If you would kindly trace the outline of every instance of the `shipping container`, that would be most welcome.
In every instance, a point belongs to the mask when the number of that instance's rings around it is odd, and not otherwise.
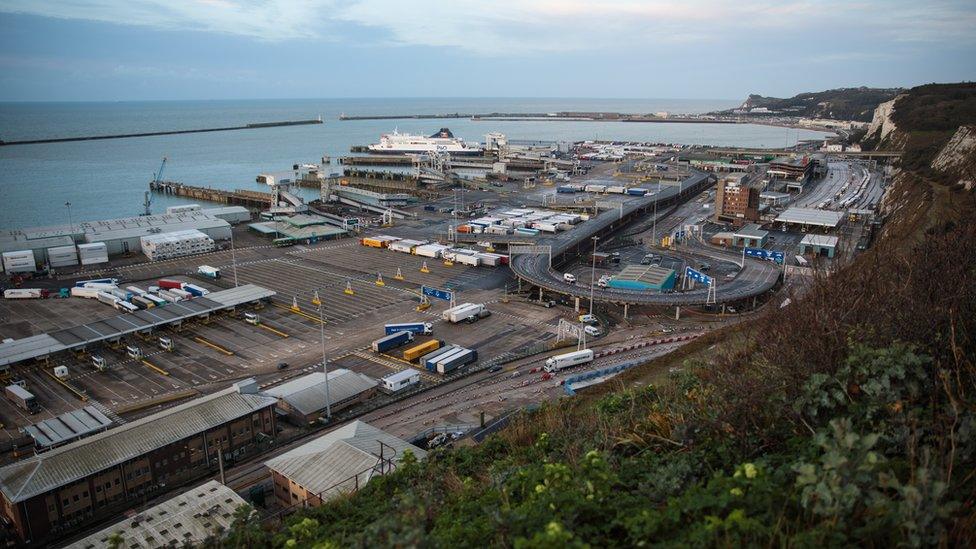
[[[136,305],[143,309],[149,309],[155,307],[157,304],[153,301],[145,297],[141,296],[134,296],[131,302]]]
[[[77,281],[75,284],[76,287],[87,287],[88,284],[97,283],[102,284],[117,285],[119,281],[117,278],[102,278],[100,279],[93,279],[81,281]]]
[[[5,395],[7,399],[23,410],[28,412],[29,414],[33,414],[39,411],[40,407],[34,395],[21,386],[12,383],[5,388]]]
[[[129,292],[134,296],[142,296],[146,294],[146,291],[136,286],[128,286],[124,289]]]
[[[95,288],[73,287],[70,290],[70,295],[74,297],[90,299],[97,299],[97,295],[101,290]]]
[[[419,256],[433,258],[440,258],[445,251],[450,250],[450,247],[438,244],[429,244],[415,247],[413,253]]]
[[[384,235],[379,235],[375,236],[361,238],[360,243],[364,246],[378,248],[386,248],[392,243],[401,240],[399,237],[395,237]]]
[[[220,276],[220,269],[218,268],[206,265],[200,265],[198,268],[198,274],[205,276],[212,279],[218,279]]]
[[[586,192],[605,193],[607,188],[605,185],[591,184],[585,186],[584,189]]]
[[[168,302],[172,303],[176,303],[184,300],[184,299],[170,290],[164,289],[160,289],[157,293],[157,295]]]
[[[10,289],[4,290],[3,295],[4,299],[37,299],[46,298],[49,292],[47,290],[39,289],[22,288],[20,289]]]
[[[406,331],[403,331],[388,335],[373,341],[372,346],[373,351],[381,353],[403,345],[413,340],[414,338],[414,334]]]
[[[29,250],[5,252],[2,255],[3,270],[8,274],[12,274],[32,272],[36,271],[36,263],[33,251]]]
[[[480,260],[478,259],[477,255],[456,254],[454,261],[461,264],[471,266],[477,266],[480,264]]]
[[[183,284],[182,289],[190,294],[194,297],[201,297],[206,295],[210,293],[208,289],[192,284]]]
[[[99,291],[96,296],[96,299],[101,302],[115,307],[115,305],[118,300],[118,298],[111,294],[103,291]]]
[[[188,300],[193,298],[194,296],[193,294],[181,288],[174,288],[166,290],[178,296],[183,300]]]
[[[159,279],[157,285],[162,289],[181,289],[183,284],[181,281],[170,279]]]
[[[412,323],[405,323],[385,324],[385,333],[388,335],[401,331],[408,331],[420,335],[428,335],[432,333],[432,324],[424,322],[416,322]]]
[[[84,266],[109,262],[108,259],[107,245],[103,242],[80,244],[77,246],[80,262]]]
[[[216,249],[214,240],[204,233],[195,229],[191,229],[150,235],[140,237],[141,250],[150,261],[157,261],[211,252]]]
[[[473,363],[477,360],[477,351],[470,349],[463,349],[461,352],[450,356],[441,358],[436,364],[436,371],[440,374],[444,375],[462,366]]]
[[[53,268],[57,268],[75,266],[79,264],[77,249],[74,245],[66,246],[52,247],[47,249],[48,264]]]
[[[413,346],[403,351],[402,358],[407,361],[411,362],[428,353],[439,348],[441,346],[441,342],[437,340],[431,340],[426,342]]]
[[[544,368],[546,372],[552,373],[567,368],[592,361],[594,357],[593,351],[589,349],[577,351],[553,356],[547,359]]]
[[[151,293],[148,293],[140,297],[146,300],[153,302],[157,306],[161,306],[167,304],[166,300]]]
[[[404,240],[390,243],[388,246],[389,250],[405,253],[412,253],[415,247],[423,245],[427,243],[427,241],[411,240]]]
[[[448,354],[456,352],[460,347],[456,345],[445,345],[445,346],[424,355],[419,358],[418,363],[423,368],[428,371],[436,371],[436,362],[439,358]]]

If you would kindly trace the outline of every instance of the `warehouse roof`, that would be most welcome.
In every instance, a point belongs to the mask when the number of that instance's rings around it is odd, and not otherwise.
[[[371,479],[373,475],[388,471],[386,462],[381,472],[381,459],[399,462],[407,448],[420,460],[426,456],[425,451],[364,422],[356,420],[264,463],[267,467],[301,486],[308,491],[319,495],[325,500],[363,485]]]
[[[266,394],[282,399],[302,414],[309,415],[324,409],[326,401],[325,376],[323,372],[314,372],[266,390]],[[337,369],[329,372],[328,378],[330,402],[334,404],[343,402],[377,386],[376,380],[365,375],[345,369]]]
[[[642,282],[653,285],[660,285],[665,283],[674,272],[672,269],[663,268],[658,266],[634,265],[628,265],[621,272],[613,278],[620,280],[633,280]]]
[[[234,512],[247,502],[234,491],[214,479],[195,488],[187,490],[131,517],[126,518],[100,531],[90,535],[68,546],[75,549],[87,549],[106,548],[112,546],[110,539],[113,534],[120,534],[123,541],[118,547],[129,549],[153,548],[201,543],[219,531],[227,531],[234,519]]]
[[[839,241],[839,237],[833,236],[812,234],[808,234],[803,237],[800,243],[802,245],[822,247],[832,248],[836,248]]]
[[[0,468],[0,489],[8,501],[15,502],[23,501],[133,459],[149,452],[273,405],[277,400],[260,394],[243,392],[244,381],[225,390],[193,400],[157,413],[71,443],[7,466]]]
[[[47,355],[66,350],[120,337],[124,335],[211,313],[223,309],[273,296],[276,292],[251,284],[210,293],[203,297],[121,315],[83,325],[0,344],[0,366]]]
[[[837,227],[843,218],[844,213],[835,211],[810,208],[791,207],[777,217],[776,220],[778,222],[811,225],[827,227]]]
[[[46,249],[55,247],[74,246],[74,241],[71,236],[50,236],[32,239],[28,239],[26,235],[20,232],[12,231],[0,236],[0,253],[13,251]]]
[[[93,406],[86,406],[85,408],[71,411],[53,418],[44,420],[38,423],[28,426],[24,431],[34,439],[37,446],[44,447],[56,446],[85,436],[94,432],[108,428],[113,423],[107,416]]]

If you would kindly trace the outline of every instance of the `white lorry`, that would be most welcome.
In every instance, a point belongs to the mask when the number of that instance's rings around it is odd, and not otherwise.
[[[594,355],[593,350],[587,349],[553,356],[547,359],[545,363],[544,370],[549,373],[554,373],[566,368],[593,361]]]

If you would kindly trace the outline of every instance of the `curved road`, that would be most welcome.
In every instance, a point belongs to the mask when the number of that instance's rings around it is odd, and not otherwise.
[[[741,300],[757,296],[771,289],[778,280],[780,269],[776,264],[748,259],[734,280],[716,280],[715,302],[722,303]],[[549,256],[544,254],[535,255],[521,254],[512,257],[510,267],[518,277],[529,283],[553,292],[585,299],[590,298],[590,286],[565,283],[561,274],[549,268]],[[699,305],[708,303],[708,288],[699,283],[694,290],[669,294],[634,290],[599,288],[592,291],[594,301],[622,304],[659,305]],[[537,245],[551,245],[554,258],[585,242],[592,236],[613,231],[613,225],[620,220],[622,212],[618,209],[606,211],[576,229],[537,241]],[[659,207],[666,207],[683,202],[695,196],[710,185],[705,174],[697,173],[685,180],[680,188],[668,187],[657,195],[630,200],[624,203],[623,217],[630,218],[660,200]],[[739,265],[742,256],[692,244],[686,250],[719,261],[726,261]]]

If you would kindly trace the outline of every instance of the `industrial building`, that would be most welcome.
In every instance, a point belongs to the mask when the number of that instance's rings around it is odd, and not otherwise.
[[[835,256],[839,238],[835,236],[811,234],[806,234],[799,244],[799,251],[800,255],[809,255],[832,258]]]
[[[744,174],[730,174],[720,179],[715,197],[715,221],[734,224],[732,226],[741,226],[747,223],[752,223],[759,220],[759,208],[760,190],[750,185],[748,176]]]
[[[41,266],[50,263],[50,248],[62,248],[79,244],[91,244],[104,243],[108,256],[141,252],[141,238],[145,236],[195,229],[218,241],[231,239],[231,228],[229,222],[199,210],[179,213],[143,216],[97,221],[87,221],[61,225],[4,231],[0,232],[0,252],[30,250],[34,252],[36,266]],[[240,216],[238,212],[221,214],[236,218]]]
[[[309,506],[316,507],[335,497],[358,490],[375,476],[386,474],[394,470],[408,449],[418,460],[427,456],[425,451],[362,421],[356,420],[266,462],[266,466],[271,470],[276,501],[282,507]]]
[[[657,266],[637,265],[629,265],[607,283],[609,287],[618,289],[664,291],[673,289],[675,281],[675,271]]]
[[[274,220],[249,224],[248,228],[264,235],[290,239],[296,241],[313,243],[322,240],[334,239],[347,235],[348,231],[333,225],[334,221],[312,214],[296,214],[287,216],[281,216]]]
[[[770,162],[769,166],[766,172],[768,176],[792,182],[800,183],[800,190],[802,190],[802,184],[812,175],[816,165],[816,160],[806,155],[802,156],[787,156],[777,158]],[[787,188],[791,188],[788,183]]]
[[[749,224],[744,226],[733,234],[733,246],[749,247],[756,248],[761,248],[766,244],[769,232],[764,230],[757,224]]]
[[[255,380],[245,380],[221,391],[179,405],[0,468],[0,501],[5,518],[23,543],[40,545],[85,524],[115,515],[150,496],[169,484],[177,485],[217,470],[219,457],[228,461],[249,456],[265,443],[273,442],[275,435],[274,398],[260,394]]]
[[[114,546],[111,538],[117,536],[121,541],[116,547],[127,549],[156,549],[162,547],[194,545],[202,543],[212,536],[218,536],[229,531],[236,509],[248,503],[233,490],[215,480],[211,480],[197,487],[188,490],[86,537],[67,546],[68,549],[102,549]]]
[[[278,386],[266,390],[266,394],[279,400],[278,407],[279,413],[286,415],[289,421],[297,425],[305,425],[318,419],[326,411],[326,401],[330,403],[330,409],[333,413],[369,399],[377,389],[377,381],[365,375],[345,369],[336,369],[328,373],[328,394],[326,390],[326,375],[322,372],[315,372],[302,376]]]
[[[811,228],[821,228],[827,230],[832,230],[837,228],[842,222],[844,218],[844,213],[835,211],[810,208],[791,207],[777,217],[774,221],[788,225],[800,226],[805,232]]]
[[[227,206],[223,207],[202,209],[201,213],[212,216],[216,218],[221,219],[233,225],[251,220],[251,214],[249,210],[242,206]]]

